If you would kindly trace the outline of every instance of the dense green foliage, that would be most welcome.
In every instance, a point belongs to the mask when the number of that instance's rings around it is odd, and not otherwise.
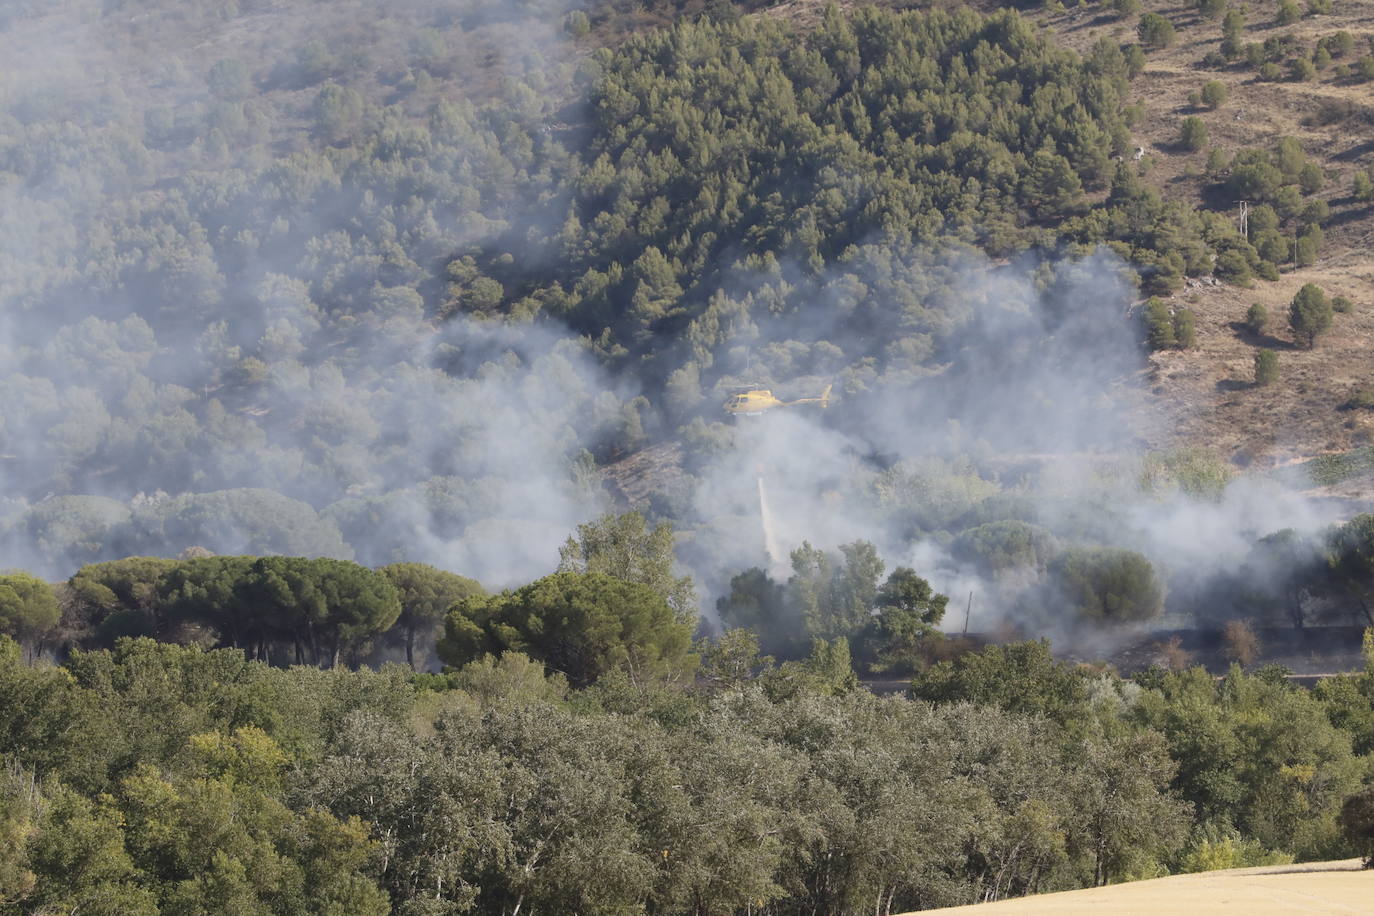
[[[579,525],[575,536],[571,536],[560,550],[559,572],[599,573],[625,581],[645,585],[663,597],[681,621],[690,621],[696,617],[696,597],[691,578],[674,576],[674,538],[671,524],[662,521],[650,530],[644,517],[638,510],[621,514],[607,513],[594,522]]]
[[[729,593],[718,599],[716,609],[725,628],[748,628],[757,635],[758,647],[769,654],[795,659],[818,640],[843,642],[847,653],[852,646],[862,666],[874,671],[904,673],[918,668],[943,638],[936,628],[944,616],[948,599],[909,567],[897,567],[884,579],[885,565],[870,542],[860,541],[842,545],[835,554],[805,544],[791,553],[792,574],[785,583],[776,582],[767,572],[756,568],[743,571],[732,578]]]
[[[14,573],[0,576],[0,633],[12,637],[20,643],[29,645],[56,626],[60,618],[60,611],[56,597],[48,584],[39,579],[24,573]]]
[[[1137,29],[1141,41],[1145,46],[1155,49],[1165,48],[1172,44],[1176,37],[1176,31],[1172,23],[1163,15],[1152,11],[1141,16]]]
[[[1374,787],[1369,787],[1347,799],[1342,807],[1341,816],[1341,825],[1345,836],[1350,844],[1364,859],[1366,867],[1374,867]]]
[[[1204,868],[1364,851],[1370,757],[1354,755],[1340,699],[1235,670],[1218,683],[1201,671],[1151,674],[1137,683],[1054,663],[1043,643],[992,648],[933,667],[913,684],[913,699],[879,699],[860,690],[821,690],[823,682],[786,668],[749,671],[716,688],[635,687],[621,677],[576,692],[515,653],[474,663],[439,683],[392,666],[379,672],[272,668],[231,649],[212,652],[127,639],[111,651],[77,654],[60,670],[24,666],[13,643],[0,642],[0,777],[1,913],[58,907],[151,914],[195,911],[405,913],[542,911],[802,914],[892,913]],[[1347,679],[1354,689],[1374,696],[1374,673]]]
[[[487,598],[475,597],[462,600],[449,613],[437,654],[455,668],[488,654],[497,655],[512,650],[528,654],[581,688],[616,670],[623,673],[635,684],[682,677],[694,671],[697,659],[688,653],[695,619],[683,619],[672,610],[665,597],[648,586],[598,573],[561,572],[516,590]]]
[[[1374,627],[1374,515],[1360,514],[1329,532],[1326,539],[1327,566],[1333,579],[1332,586],[1336,591],[1359,608],[1366,622]]]
[[[1215,109],[1224,104],[1229,95],[1229,91],[1225,83],[1217,80],[1208,80],[1203,85],[1200,91],[1200,101],[1210,109]]]
[[[1176,346],[1176,340],[1173,316],[1167,303],[1158,297],[1151,297],[1146,304],[1144,315],[1147,327],[1149,346],[1155,350],[1167,349]]]
[[[1206,124],[1202,119],[1194,116],[1184,118],[1180,126],[1180,144],[1183,149],[1192,152],[1201,151],[1208,143],[1208,134]]]
[[[951,546],[955,556],[973,564],[984,574],[993,576],[1009,574],[1028,569],[1043,571],[1060,548],[1053,535],[1046,529],[1015,519],[986,523],[963,531]]]
[[[1059,591],[1069,608],[1083,620],[1091,622],[1121,622],[1147,620],[1158,615],[1163,606],[1164,590],[1147,558],[1133,551],[1107,548],[1075,548],[1064,551],[1049,568],[1051,587]]]
[[[388,630],[402,612],[398,591],[384,575],[347,561],[282,557],[209,557],[181,562],[159,581],[159,598],[171,616],[208,619],[231,645],[251,647],[251,654],[265,658],[272,642],[290,642],[294,659],[298,664],[308,656],[314,663],[336,665],[342,650]]]
[[[1374,523],[1374,515],[1360,514],[1341,524],[1334,524],[1319,532],[1301,532],[1288,528],[1263,537],[1254,544],[1249,561],[1232,577],[1222,577],[1214,600],[1229,605],[1244,616],[1276,612],[1287,616],[1290,625],[1300,628],[1310,623],[1339,623],[1374,626]],[[1370,455],[1355,452],[1360,463],[1332,466],[1327,464],[1321,471],[1334,481],[1344,479],[1342,475],[1364,471]]]

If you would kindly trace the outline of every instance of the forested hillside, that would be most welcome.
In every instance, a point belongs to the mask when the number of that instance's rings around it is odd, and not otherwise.
[[[563,538],[607,508],[639,508],[652,523],[671,522],[711,627],[783,605],[756,596],[848,567],[841,545],[869,544],[858,582],[910,568],[949,595],[979,594],[974,628],[1068,635],[1084,618],[1363,622],[1359,582],[1321,568],[1322,557],[1359,557],[1358,504],[1314,502],[1296,494],[1314,475],[1236,474],[1265,455],[1190,447],[1224,426],[1186,394],[1217,345],[1216,292],[1293,300],[1233,317],[1228,335],[1256,367],[1215,387],[1239,411],[1302,391],[1334,338],[1359,339],[1365,304],[1342,286],[1304,281],[1331,234],[1347,239],[1364,205],[1357,148],[1338,165],[1353,194],[1341,198],[1327,151],[1258,130],[1248,150],[1216,118],[1254,54],[1244,39],[1280,27],[1209,8],[1174,18],[1216,75],[1185,140],[1160,139],[1159,75],[1182,52],[1156,13],[1093,7],[1046,11],[739,6],[394,5],[87,3],[11,7],[4,22],[3,263],[2,536],[13,565],[54,580],[120,557],[288,554],[383,564],[423,561],[496,587],[523,585],[553,570]],[[719,405],[737,387],[773,387],[785,400],[833,389],[833,405],[731,422]],[[1358,85],[1365,33],[1334,28],[1308,49],[1323,61],[1313,85]],[[843,635],[825,616],[798,598],[776,626],[778,640]],[[98,620],[68,601],[65,630],[91,646]],[[1231,211],[1236,196],[1253,203],[1244,234]],[[1103,607],[1121,578],[1138,598]],[[1205,170],[1177,172],[1193,145]],[[1368,397],[1347,402],[1355,431]],[[129,632],[163,632],[156,613]],[[1308,47],[1276,39],[1273,55]]]
[[[1374,662],[1304,692],[1261,660],[1263,628],[1374,625],[1374,516],[1362,502],[1368,387],[1370,168],[1371,23],[1367,0],[1167,7],[1130,0],[1014,9],[993,4],[401,0],[18,0],[0,8],[0,701],[0,913],[887,913],[1211,868],[1361,854],[1374,859]],[[1218,680],[1157,628],[1208,627],[1233,667]],[[1161,638],[1140,672],[1056,663],[1050,647],[1096,659],[1126,642]],[[772,409],[733,417],[722,404],[743,388]],[[905,697],[878,698],[859,687],[860,675],[910,686]],[[1345,485],[1339,499],[1312,498],[1312,484]]]
[[[698,466],[728,436],[716,404],[738,382],[797,388],[837,380],[853,429],[890,426],[886,396],[922,405],[900,421],[940,427],[1037,388],[1003,418],[1046,407],[1075,414],[1048,385],[1095,365],[1093,384],[1130,371],[1129,282],[1111,305],[1067,320],[1067,291],[1118,273],[1159,292],[1214,269],[1229,280],[1271,271],[1274,257],[1240,238],[1230,217],[1159,198],[1133,163],[1129,85],[1145,60],[1140,46],[1104,38],[1080,55],[1064,50],[1015,12],[831,10],[811,29],[717,5],[703,17],[657,10],[672,26],[641,32],[653,11],[395,4],[368,26],[362,4],[292,4],[75,3],[13,8],[6,19],[5,244],[0,246],[8,321],[3,404],[10,551],[49,576],[90,560],[189,547],[438,561],[502,581],[516,581],[601,499],[588,468],[679,431]],[[1059,337],[1026,361],[1072,363],[1048,382],[1024,368],[990,394],[968,394],[968,372],[983,376],[990,336],[1034,349],[1047,334]],[[987,423],[969,432],[1002,447],[1048,447]],[[1083,271],[1074,260],[1106,241],[1124,260]],[[1304,170],[1301,152],[1285,157],[1273,180],[1295,192]],[[1315,215],[1293,207],[1280,213],[1280,230],[1306,232]],[[704,519],[664,493],[680,528]],[[1031,295],[1048,314],[1015,324]]]

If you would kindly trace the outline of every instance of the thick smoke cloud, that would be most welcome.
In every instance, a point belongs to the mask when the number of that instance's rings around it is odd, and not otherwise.
[[[557,547],[575,525],[608,507],[588,457],[620,433],[637,386],[610,379],[580,342],[561,329],[423,317],[444,257],[495,236],[506,228],[444,198],[468,192],[426,188],[416,162],[469,174],[498,161],[469,106],[449,104],[430,88],[438,77],[470,85],[520,123],[548,120],[547,106],[564,97],[576,50],[562,33],[562,17],[577,5],[560,0],[499,5],[421,0],[316,4],[308,17],[279,15],[290,3],[182,4],[171,19],[158,19],[141,0],[73,0],[57,12],[24,8],[0,21],[8,54],[0,116],[16,139],[0,148],[0,507],[5,564],[61,578],[83,563],[137,553],[173,555],[192,545],[223,553],[272,552],[350,557],[373,565],[403,559],[431,562],[501,586],[543,574],[557,562]],[[392,169],[357,179],[323,154],[328,136],[286,137],[304,152],[265,164],[261,121],[317,112],[335,77],[388,80],[442,140],[445,161],[423,163],[424,145],[409,134],[399,111],[372,112],[347,87],[335,93],[355,135],[377,134],[373,160]],[[519,210],[539,190],[511,185],[507,209]],[[73,273],[70,264],[95,257],[108,261],[108,272]],[[192,50],[166,41],[189,33],[203,40]],[[424,192],[433,196],[428,212],[409,218]],[[53,116],[70,117],[65,134],[48,128]]]
[[[966,248],[903,250],[894,243],[859,245],[818,276],[790,263],[721,271],[709,316],[725,340],[662,379],[640,379],[634,364],[609,372],[595,345],[546,319],[533,324],[432,317],[439,311],[499,312],[503,290],[471,284],[449,260],[459,251],[505,252],[509,275],[552,255],[482,209],[495,199],[529,237],[553,238],[568,211],[539,198],[570,165],[556,135],[583,119],[572,86],[575,56],[559,25],[571,5],[401,2],[318,4],[318,34],[354,36],[324,47],[263,29],[272,0],[241,0],[236,18],[202,23],[205,45],[179,55],[156,54],[160,25],[141,18],[139,2],[74,4],[64,52],[45,55],[41,39],[11,34],[28,52],[5,72],[3,125],[26,140],[0,152],[0,536],[10,565],[61,578],[83,563],[139,553],[174,555],[187,548],[429,562],[501,587],[548,573],[568,532],[612,505],[595,467],[645,444],[684,441],[691,487],[656,494],[649,511],[674,520],[708,612],[733,573],[757,564],[784,580],[790,549],[872,540],[890,566],[910,565],[951,597],[951,625],[973,592],[972,628],[1056,620],[1028,606],[1035,575],[981,573],[951,545],[958,531],[1004,517],[1042,525],[1062,541],[1139,549],[1169,577],[1172,611],[1194,613],[1216,575],[1243,567],[1257,537],[1287,526],[1313,531],[1336,514],[1259,480],[1236,481],[1218,499],[1141,491],[1140,465],[1151,431],[1131,268],[1105,251],[997,262]],[[291,153],[271,161],[252,105],[233,100],[235,58],[279,60],[249,88],[293,99],[292,117],[319,122],[277,142]],[[396,111],[382,117],[332,82],[351,54],[404,59],[371,94],[402,97],[431,133],[418,138]],[[786,399],[816,396],[833,384],[832,407],[799,406],[729,423],[719,406],[734,386],[768,387]],[[495,132],[469,107],[438,96],[431,76],[480,68],[483,89],[512,119]],[[78,124],[64,135],[31,128],[54,110]],[[117,233],[100,221],[100,201],[118,204]],[[343,137],[369,150],[367,163],[342,156]],[[662,349],[673,355],[694,348],[689,331]],[[767,500],[773,546],[767,549],[760,501]],[[84,257],[102,265],[71,279]]]
[[[852,372],[835,387],[835,404],[826,410],[806,404],[736,421],[732,446],[704,471],[694,508],[705,519],[735,518],[738,524],[717,526],[716,536],[736,539],[719,552],[765,566],[758,517],[757,480],[762,477],[781,544],[790,551],[804,539],[827,550],[856,539],[872,540],[891,563],[912,563],[950,591],[963,592],[968,579],[921,531],[950,528],[997,488],[960,463],[972,452],[1010,459],[1089,452],[1119,457],[1134,439],[1131,379],[1143,365],[1138,327],[1128,312],[1135,296],[1125,264],[1103,251],[1077,261],[996,265],[976,253],[959,252],[921,258],[912,270],[935,277],[955,302],[954,315],[962,323],[939,336],[936,372],[908,378],[896,373],[869,380]],[[804,315],[766,329],[779,340],[821,340],[852,354],[878,353],[887,341],[857,335],[835,311],[818,307],[815,315]],[[819,375],[789,384],[791,397],[815,396],[829,380]],[[825,278],[817,284],[822,307],[837,284]],[[775,576],[785,571],[786,558],[771,558]],[[761,333],[753,349],[765,352],[770,343]]]
[[[424,323],[388,330],[375,349],[350,362],[347,385],[339,366],[325,365],[272,376],[259,408],[290,418],[282,427],[269,426],[265,441],[222,441],[216,450],[181,454],[186,491],[126,494],[117,475],[73,476],[69,488],[87,500],[38,500],[10,539],[11,563],[60,576],[85,561],[133,553],[172,554],[193,545],[224,553],[258,551],[353,556],[370,564],[412,559],[461,570],[479,570],[488,582],[507,585],[556,564],[558,544],[576,524],[605,507],[599,488],[573,480],[570,461],[617,423],[627,392],[603,373],[579,343],[545,329],[454,320],[437,332]],[[71,540],[61,529],[69,524],[95,524],[93,548],[74,557],[48,551]],[[255,487],[195,496],[196,468],[217,468],[216,478]],[[90,399],[92,412],[104,412],[89,375],[52,386]],[[307,500],[342,490],[344,494],[318,515]],[[42,430],[21,427],[12,432],[15,445],[43,436]],[[24,483],[9,472],[4,482],[9,492],[24,492]],[[68,414],[75,395],[70,395],[52,414]],[[85,415],[62,423],[101,422]],[[44,514],[66,508],[50,521]]]
[[[1079,628],[1034,568],[989,574],[951,548],[953,534],[988,521],[1012,517],[1050,530],[1063,546],[1111,546],[1137,551],[1149,558],[1169,592],[1165,615],[1150,626],[1186,626],[1256,612],[1217,600],[1219,586],[1249,575],[1252,586],[1280,586],[1284,571],[1249,568],[1258,539],[1283,528],[1312,533],[1340,518],[1340,506],[1318,504],[1266,477],[1238,477],[1215,493],[1191,493],[1166,480],[1161,488],[1147,486],[1148,441],[1158,438],[1144,389],[1145,363],[1131,271],[1114,254],[1103,250],[1079,259],[997,264],[967,251],[923,257],[921,268],[958,296],[958,323],[933,341],[939,370],[911,378],[843,373],[829,410],[803,405],[737,421],[728,447],[703,470],[693,508],[709,524],[710,536],[691,542],[692,559],[712,592],[723,592],[733,571],[755,564],[781,582],[791,573],[785,555],[804,541],[829,550],[858,539],[874,542],[889,566],[910,565],[952,599],[946,627],[959,630],[971,595],[970,628],[991,633],[1009,627],[1082,645],[1102,636]],[[799,317],[800,328],[781,323],[748,340],[753,354],[766,354],[775,339],[834,342],[848,354],[880,353],[884,341],[858,338],[824,306],[836,279],[817,281],[817,315]],[[784,385],[784,397],[815,396],[829,379],[819,375],[789,382],[756,367],[742,370],[733,380]],[[772,530],[759,526],[759,486],[766,494]]]

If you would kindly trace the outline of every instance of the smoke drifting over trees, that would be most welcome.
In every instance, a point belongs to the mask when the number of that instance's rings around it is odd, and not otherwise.
[[[964,532],[1005,519],[1035,524],[1060,546],[1103,546],[1140,552],[1182,610],[1214,573],[1242,563],[1257,538],[1285,526],[1315,527],[1324,520],[1278,490],[1198,498],[1183,466],[1137,467],[1142,330],[1132,304],[1224,261],[1251,272],[1264,258],[1221,217],[1160,200],[1118,156],[1132,147],[1121,100],[1136,69],[1120,47],[1105,38],[1083,58],[1055,47],[1014,13],[830,11],[808,31],[724,7],[597,48],[667,12],[602,4],[388,4],[73,2],[12,9],[0,27],[6,61],[0,184],[7,220],[0,246],[0,536],[13,565],[56,579],[90,562],[188,549],[430,563],[497,587],[527,582],[554,569],[563,537],[614,504],[598,470],[652,443],[680,442],[684,467],[649,487],[647,513],[676,527],[682,561],[711,599],[745,566],[767,566],[758,514],[762,478],[782,555],[808,541],[826,551],[861,539],[950,593],[979,592],[980,626],[1004,615],[1042,627],[1061,614],[1043,562],[991,573],[949,548]],[[718,406],[740,384],[811,397],[830,383],[836,395],[828,411],[806,406],[730,426]],[[1276,152],[1274,181],[1299,180],[1302,150]],[[1275,231],[1303,216],[1274,214]]]
[[[1255,201],[1253,246],[1224,215],[1166,199],[1142,183],[1124,100],[1145,56],[1106,37],[1079,56],[1013,11],[826,9],[810,25],[746,14],[764,4],[692,0],[390,0],[15,0],[0,6],[0,543],[12,572],[0,576],[0,911],[463,913],[568,912],[887,914],[1174,872],[1366,853],[1374,667],[1302,691],[1276,671],[1143,670],[1135,678],[1056,660],[1044,639],[983,647],[938,633],[964,628],[1089,641],[1180,620],[1234,621],[1227,651],[1253,655],[1260,624],[1374,617],[1374,515],[1339,525],[1276,476],[1240,475],[1222,457],[1186,448],[1152,455],[1141,300],[1178,290],[1186,276],[1269,277],[1292,236],[1312,255],[1322,212],[1291,205],[1313,174],[1294,143],[1239,156],[1227,183]],[[721,405],[739,387],[806,402],[734,420]],[[1159,338],[1187,344],[1189,322],[1160,299],[1152,314]],[[911,681],[908,699],[860,690],[857,670]]]

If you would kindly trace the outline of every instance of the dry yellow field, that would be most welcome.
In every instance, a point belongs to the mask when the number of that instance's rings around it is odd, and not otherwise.
[[[1148,914],[1243,914],[1247,916],[1291,916],[1295,914],[1374,914],[1374,870],[1362,870],[1358,859],[1218,871],[1134,882],[925,912],[1003,914],[1030,916],[1034,914],[1117,914],[1133,916]]]

